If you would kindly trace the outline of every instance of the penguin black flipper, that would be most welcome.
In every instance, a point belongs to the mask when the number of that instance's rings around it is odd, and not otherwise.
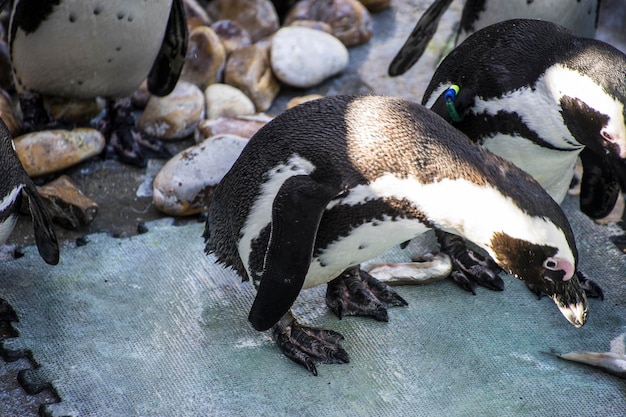
[[[303,286],[311,260],[317,231],[325,206],[338,194],[338,190],[320,184],[307,175],[297,175],[286,180],[280,188],[273,202],[270,239],[267,246],[263,271],[255,300],[249,314],[249,320],[257,331],[267,330],[273,326],[288,312]]]
[[[581,181],[580,202],[581,211],[593,219],[599,219],[608,215],[614,207],[619,195],[620,187],[619,182],[615,176],[610,163],[600,155],[585,147],[580,154],[583,167],[583,173]]]
[[[148,90],[153,94],[160,96],[167,96],[174,88],[182,70],[186,54],[188,37],[183,2],[182,0],[174,0],[171,9],[162,45],[147,78]]]
[[[30,180],[22,190],[23,195],[27,197],[33,223],[34,232],[37,246],[39,253],[46,263],[53,265],[59,264],[59,248],[51,217],[34,185]]]
[[[43,259],[51,265],[56,265],[59,261],[59,248],[51,217],[40,196],[34,184],[23,167],[14,148],[11,135],[5,123],[0,118],[0,191],[0,213],[4,213],[0,218],[0,231],[3,227],[3,223],[12,217],[16,218],[23,197],[27,198],[32,218],[34,231],[39,252]],[[6,238],[13,228],[12,224],[7,233],[6,226],[4,232]],[[5,243],[3,238],[0,243]]]
[[[405,42],[392,61],[388,69],[389,76],[397,76],[403,74],[413,66],[420,58],[437,29],[441,17],[453,0],[435,0],[422,16]]]

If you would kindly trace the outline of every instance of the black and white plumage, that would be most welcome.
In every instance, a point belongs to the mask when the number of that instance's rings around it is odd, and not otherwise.
[[[490,25],[507,20],[520,18],[529,19],[539,19],[556,23],[573,31],[576,35],[584,37],[594,37],[597,25],[601,0],[466,0],[463,9],[460,23],[455,38],[455,44],[459,44],[475,32]],[[405,43],[394,58],[389,68],[389,75],[394,76],[402,74],[412,67],[420,58],[436,31],[439,21],[453,0],[435,0],[418,21]]]
[[[120,1],[80,0],[18,0],[13,2],[10,20],[9,43],[16,84],[19,89],[57,96],[77,98],[110,97],[123,97],[131,95],[147,77],[150,91],[158,95],[166,95],[174,88],[184,60],[187,37],[182,0]]]
[[[422,103],[431,108],[483,147],[509,160],[533,176],[557,202],[561,202],[569,189],[576,160],[581,155],[585,171],[582,182],[581,209],[591,217],[599,218],[611,211],[618,195],[623,162],[626,157],[626,55],[602,41],[577,37],[567,30],[553,23],[534,20],[510,20],[479,31],[453,50],[440,64],[426,90]],[[452,103],[462,120],[455,123],[450,116],[445,91],[453,85],[460,87]]]
[[[42,258],[48,263],[54,265],[59,262],[59,248],[51,218],[35,186],[22,166],[14,149],[11,136],[4,122],[0,118],[0,244],[4,244],[13,230],[18,217],[23,198],[27,199],[32,218],[37,247]]]
[[[581,326],[587,318],[587,301],[575,274],[577,253],[571,229],[561,209],[532,178],[509,163],[477,147],[438,116],[417,104],[398,99],[373,96],[336,96],[305,103],[285,112],[269,123],[253,137],[231,169],[217,187],[210,206],[205,235],[207,253],[214,253],[219,262],[231,267],[245,279],[251,279],[258,290],[249,318],[256,330],[274,329],[279,345],[289,357],[315,372],[315,361],[347,362],[347,354],[336,345],[340,337],[335,333],[312,336],[300,326],[289,312],[302,288],[317,286],[339,278],[347,270],[351,275],[360,263],[431,229],[458,234],[485,249],[504,270],[539,286],[554,299],[571,324]]]
[[[173,90],[181,73],[187,46],[187,31],[183,0],[135,0],[113,1],[91,0],[15,0],[10,14],[9,45],[16,89],[27,99],[32,94],[81,99],[100,97],[115,99],[130,96],[147,78],[148,91],[159,96],[165,96]],[[145,166],[144,152],[152,152],[161,157],[171,156],[163,145],[135,130],[128,100],[119,100],[109,108],[111,113],[105,132],[108,137],[111,130],[111,143],[121,160]],[[25,100],[21,102],[25,116],[34,114],[38,117],[27,118],[24,124],[28,130],[47,128],[55,122],[49,121],[38,100]],[[35,111],[29,108],[35,102]]]

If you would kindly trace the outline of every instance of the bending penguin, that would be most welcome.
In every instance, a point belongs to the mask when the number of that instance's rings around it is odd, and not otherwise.
[[[496,24],[477,32],[456,48],[441,62],[426,90],[422,102],[482,147],[510,161],[533,176],[558,203],[562,202],[570,186],[576,161],[581,158],[584,170],[581,186],[580,209],[591,218],[603,218],[613,209],[621,187],[626,187],[626,122],[626,55],[604,42],[579,37],[553,23],[536,20],[517,19]],[[474,279],[471,274],[460,274],[458,281],[469,287]],[[588,280],[589,290],[601,296],[601,289]],[[470,263],[464,269],[472,269]]]
[[[16,87],[23,97],[21,103],[31,129],[50,123],[38,97],[33,98],[31,93],[71,98],[86,99],[101,97],[118,99],[130,96],[146,78],[149,91],[157,96],[165,96],[173,90],[181,72],[186,52],[187,34],[183,0],[121,0],[112,1],[90,0],[15,0],[12,5],[9,30],[9,46]],[[110,110],[112,144],[121,160],[139,165],[145,165],[144,153],[151,151],[162,156],[169,155],[163,146],[135,130],[129,100],[117,100]]]
[[[600,0],[541,0],[537,1],[519,0],[466,0],[463,9],[460,23],[456,34],[454,43],[458,45],[475,32],[490,25],[514,18],[539,19],[556,23],[569,29],[579,36],[594,38],[596,30],[600,5]],[[392,61],[388,70],[389,75],[394,76],[401,75],[409,69],[419,60],[436,31],[441,18],[453,0],[435,0],[424,13],[401,48]]]
[[[4,122],[0,118],[0,244],[4,244],[13,230],[18,217],[23,198],[28,199],[28,205],[32,218],[37,247],[40,255],[48,264],[55,265],[59,262],[59,248],[51,217],[38,193],[37,189],[20,162],[14,148],[11,136]]]
[[[345,288],[345,292],[327,291],[327,303],[336,314],[342,309],[386,321],[386,307],[407,304],[398,294],[360,269],[358,264],[431,229],[457,234],[483,248],[505,271],[539,287],[554,300],[569,322],[580,328],[587,318],[588,304],[576,274],[577,252],[570,225],[559,206],[530,176],[506,161],[479,148],[441,118],[421,105],[399,99],[375,96],[335,96],[309,102],[287,110],[256,133],[216,189],[211,202],[204,236],[207,254],[215,254],[217,261],[235,270],[245,280],[251,280],[258,291],[248,317],[256,331],[271,330],[283,354],[316,374],[316,363],[347,363],[350,357],[338,342],[343,338],[336,332],[305,327],[294,318],[290,309],[302,289],[327,283]]]

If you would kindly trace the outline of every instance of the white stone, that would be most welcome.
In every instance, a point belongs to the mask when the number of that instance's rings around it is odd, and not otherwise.
[[[169,215],[180,216],[191,215],[207,210],[214,189],[231,167],[247,143],[247,139],[232,135],[217,135],[209,138],[198,144],[188,148],[170,159],[156,176],[153,183],[153,201],[157,209]]]
[[[252,101],[242,91],[235,87],[225,84],[217,83],[208,86],[205,90],[206,110],[206,117],[209,119],[215,119],[221,117],[234,117],[244,115],[255,114],[255,107]]]
[[[327,33],[313,29],[295,26],[296,27],[285,27],[276,32],[272,39],[271,50],[271,66],[276,77],[284,83],[294,87],[305,88],[314,86],[344,70],[348,64],[349,56],[347,48],[335,37]]]

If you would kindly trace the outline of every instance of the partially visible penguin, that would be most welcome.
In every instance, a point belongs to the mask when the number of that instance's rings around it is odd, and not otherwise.
[[[14,148],[11,136],[4,122],[0,118],[0,244],[4,244],[13,230],[18,217],[22,199],[26,198],[32,218],[37,247],[41,256],[47,264],[56,265],[59,261],[59,248],[51,217],[40,196],[35,186],[20,162]]]
[[[626,55],[606,43],[576,36],[566,29],[553,23],[536,20],[517,19],[496,24],[477,32],[452,51],[440,64],[425,92],[422,103],[433,110],[484,148],[510,161],[530,174],[560,203],[568,192],[577,158],[581,158],[584,171],[581,183],[580,207],[590,218],[603,218],[613,209],[621,187],[626,186],[626,122]],[[600,288],[589,282],[591,289],[601,294]]]
[[[328,283],[327,302],[336,315],[349,310],[386,321],[386,306],[407,304],[395,292],[360,269],[358,264],[431,229],[442,230],[467,238],[489,253],[503,270],[537,286],[550,295],[566,318],[578,328],[587,318],[587,301],[576,274],[577,252],[570,226],[559,205],[527,174],[506,161],[479,148],[441,118],[421,105],[400,99],[376,96],[335,96],[312,101],[287,110],[256,133],[216,189],[211,202],[204,236],[207,254],[214,254],[219,262],[234,269],[245,280],[250,280],[258,290],[248,318],[258,331],[272,329],[277,343],[285,355],[316,374],[316,363],[344,363],[350,359],[338,342],[343,338],[336,332],[309,328],[297,322],[290,310],[301,289]],[[343,291],[330,291],[330,287],[342,287]]]
[[[19,92],[34,92],[46,95],[75,98],[94,98],[100,96],[108,98],[129,97],[147,77],[148,90],[155,95],[163,96],[169,94],[175,86],[182,69],[186,52],[187,34],[183,0],[108,0],[15,0],[10,15],[9,40],[10,53],[16,86]],[[125,136],[116,140],[131,143],[120,144],[120,157],[129,159],[138,158],[132,134],[121,132]]]
[[[626,54],[603,42],[579,37],[553,23],[536,20],[515,19],[490,26],[478,32],[456,48],[444,59],[434,74],[423,96],[422,103],[436,112],[483,147],[513,162],[536,178],[557,202],[561,202],[567,193],[577,157],[581,154],[592,154],[597,158],[626,159]],[[591,216],[600,216],[604,212],[613,208],[614,198],[618,195],[613,194],[603,207],[582,207]]]
[[[515,18],[539,19],[556,23],[571,30],[576,34],[583,37],[594,37],[597,25],[601,0],[466,0],[463,9],[460,23],[455,38],[455,44],[459,44],[469,36],[479,30],[492,24]],[[453,0],[435,0],[418,21],[405,43],[393,59],[388,71],[391,76],[401,75],[413,66],[420,58],[436,31],[441,17],[451,4]]]

